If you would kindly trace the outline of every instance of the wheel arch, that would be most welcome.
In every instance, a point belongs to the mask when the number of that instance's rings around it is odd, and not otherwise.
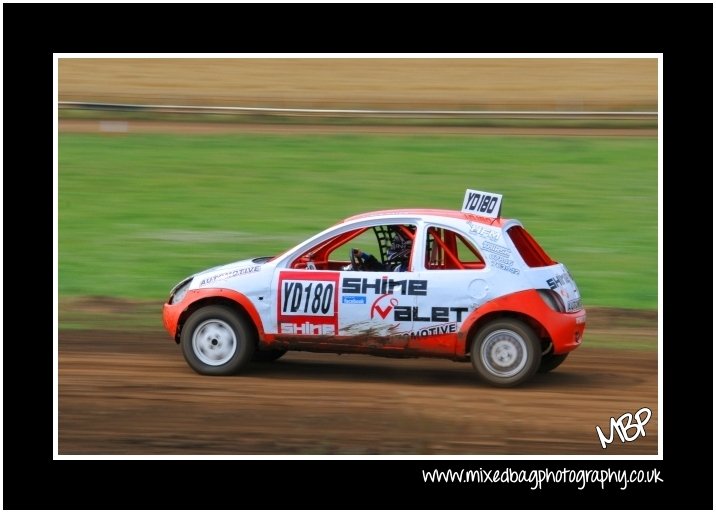
[[[202,308],[207,306],[216,305],[228,307],[242,317],[252,329],[254,338],[257,344],[264,337],[264,332],[260,317],[256,309],[247,297],[242,294],[232,291],[223,290],[211,292],[211,289],[203,289],[200,296],[190,303],[188,307],[180,314],[177,324],[177,328],[174,337],[175,342],[179,345],[182,330],[187,320],[193,313]]]
[[[543,351],[551,349],[551,339],[549,334],[542,324],[532,317],[522,312],[505,310],[503,311],[494,311],[479,317],[471,324],[464,337],[460,337],[460,345],[458,348],[458,355],[466,357],[470,355],[470,342],[476,334],[481,328],[494,320],[508,318],[522,321],[532,329],[539,339]]]
[[[531,307],[536,300],[538,308],[547,308],[535,291],[524,291],[489,302],[472,312],[462,325],[458,335],[458,341],[456,352],[456,357],[466,357],[470,355],[472,339],[483,326],[497,319],[508,318],[519,320],[528,325],[534,332],[539,340],[543,353],[550,351],[552,347],[552,338],[546,326],[528,311],[540,311]]]

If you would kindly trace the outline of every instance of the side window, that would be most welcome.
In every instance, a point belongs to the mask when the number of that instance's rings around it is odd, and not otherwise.
[[[460,234],[445,228],[430,226],[427,232],[427,240],[425,268],[431,270],[479,269],[483,269],[485,265],[484,259],[474,245]]]
[[[329,239],[310,248],[298,257],[288,266],[293,269],[324,270],[339,270],[344,266],[350,263],[348,251],[354,240],[370,240],[370,233],[368,228],[360,228],[341,233]],[[337,260],[330,260],[332,255]],[[344,254],[339,256],[342,248]]]
[[[333,254],[340,256],[355,254],[349,266],[343,270],[386,272],[403,272],[411,269],[411,264],[413,241],[417,226],[406,224],[395,224],[393,225],[379,225],[368,228],[362,236],[348,241],[342,246],[336,248],[329,259],[333,260]]]
[[[398,272],[410,269],[412,250],[412,243],[416,229],[415,225],[404,225],[382,225],[359,228],[342,233],[309,249],[293,261],[289,266],[294,269],[325,270],[351,270],[384,272],[389,271]]]
[[[375,234],[372,229],[368,229],[356,237],[349,240],[334,248],[328,256],[328,261],[339,261],[343,263],[350,263],[350,251],[354,248],[358,248],[370,254],[379,254],[379,249]]]
[[[351,253],[356,250],[361,252],[366,255],[379,255],[379,246],[373,228],[366,228],[358,236],[351,238],[332,248],[327,256],[327,260],[331,268],[339,270],[353,270],[353,264],[357,261],[355,257],[351,258]]]

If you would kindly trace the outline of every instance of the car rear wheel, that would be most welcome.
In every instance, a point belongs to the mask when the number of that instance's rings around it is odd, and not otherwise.
[[[495,386],[508,387],[519,385],[534,376],[540,364],[541,352],[539,341],[532,329],[524,323],[515,319],[501,319],[490,322],[479,330],[474,337],[471,349],[471,358],[473,366],[482,379]]]
[[[538,371],[540,373],[546,373],[556,368],[560,365],[567,359],[568,353],[560,354],[556,355],[551,353],[542,356],[540,365]]]
[[[269,350],[256,350],[253,355],[252,360],[254,362],[272,362],[282,357],[287,351],[283,349],[271,349]]]
[[[200,374],[215,375],[229,375],[238,372],[250,361],[255,349],[255,341],[250,328],[246,321],[229,307],[215,305],[202,308],[193,313],[189,318],[182,329],[181,340],[182,351],[186,360],[190,367]]]

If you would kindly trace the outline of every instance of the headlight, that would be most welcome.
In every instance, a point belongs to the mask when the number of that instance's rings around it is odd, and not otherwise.
[[[169,304],[175,304],[181,302],[184,298],[190,286],[191,282],[193,278],[188,278],[180,283],[171,290],[169,300]]]

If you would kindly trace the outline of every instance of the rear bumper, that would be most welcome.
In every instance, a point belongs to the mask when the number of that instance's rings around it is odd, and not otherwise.
[[[586,310],[579,310],[581,311],[570,313],[560,313],[554,312],[550,317],[545,324],[545,328],[548,332],[552,341],[554,354],[563,354],[572,351],[581,345],[583,335],[586,325]]]

